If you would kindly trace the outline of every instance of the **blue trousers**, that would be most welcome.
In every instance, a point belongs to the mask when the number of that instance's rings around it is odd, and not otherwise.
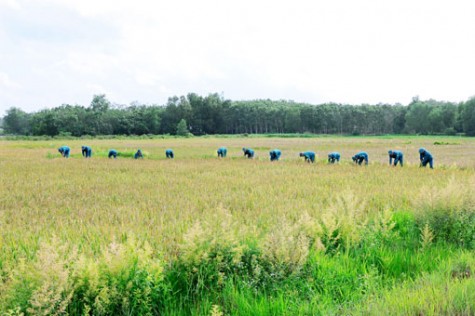
[[[394,166],[397,166],[398,162],[399,162],[402,167],[403,165],[403,157],[397,157],[395,158],[394,159]]]
[[[431,157],[424,157],[421,163],[423,167],[426,167],[427,164],[429,164],[430,168],[433,169],[433,158]]]

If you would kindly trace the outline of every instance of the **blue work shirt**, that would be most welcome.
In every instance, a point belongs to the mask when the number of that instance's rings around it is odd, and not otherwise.
[[[420,148],[419,150],[420,156],[421,166],[425,167],[428,163],[430,167],[432,170],[433,168],[433,157],[430,152],[423,148]]]
[[[110,149],[112,150],[109,150],[108,158],[112,158],[111,157],[117,158],[118,152],[114,149]]]
[[[227,153],[227,149],[224,147],[220,147],[217,151],[218,157],[226,157]]]
[[[403,153],[400,151],[395,150],[395,151],[390,150],[391,151],[388,151],[389,158],[389,162],[390,166],[392,163],[392,159],[394,159],[394,164],[395,166],[399,163],[398,162],[403,166]]]
[[[174,158],[174,153],[172,149],[168,149],[164,152],[166,153],[166,158]]]
[[[329,154],[328,155],[328,161],[332,163],[336,162],[334,161],[339,161],[340,159],[340,154],[337,152],[333,152]]]
[[[270,156],[270,160],[273,161],[277,160],[277,161],[279,160],[281,155],[281,151],[278,149],[274,149],[269,152]]]
[[[364,160],[366,165],[368,164],[368,154],[365,152],[360,152],[353,156],[352,159],[353,161],[358,164],[361,165]]]
[[[88,146],[82,146],[82,155],[87,158],[91,157],[92,155],[92,148]]]
[[[142,158],[143,160],[143,155],[140,149],[135,153],[134,158],[135,159]]]
[[[58,148],[58,152],[62,153],[60,154],[65,158],[69,158],[70,152],[70,148],[67,146],[60,146],[62,147]]]
[[[307,152],[300,153],[300,157],[305,157],[305,161],[312,162],[312,164],[315,160],[315,153],[311,151],[305,151]]]
[[[253,158],[254,156],[254,150],[253,150],[250,148],[245,148],[241,149],[243,150],[245,156],[247,156],[249,158]]]

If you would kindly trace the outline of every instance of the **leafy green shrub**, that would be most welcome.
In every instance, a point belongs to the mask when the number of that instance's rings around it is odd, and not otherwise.
[[[473,211],[461,210],[450,210],[438,209],[433,211],[431,215],[425,217],[425,221],[435,233],[435,240],[440,240],[450,242],[458,245],[462,247],[466,247],[471,249],[475,249],[475,214]]]
[[[436,141],[432,144],[437,145],[460,145],[460,143],[456,142],[450,142],[440,141]]]

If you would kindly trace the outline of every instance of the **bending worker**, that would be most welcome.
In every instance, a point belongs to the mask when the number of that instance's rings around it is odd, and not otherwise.
[[[250,148],[242,148],[243,152],[244,152],[244,156],[245,156],[250,159],[254,157],[254,150]]]
[[[301,157],[304,157],[306,162],[311,163],[309,162],[314,163],[315,159],[315,153],[311,151],[305,151],[307,152],[302,152],[298,155]]]
[[[143,159],[144,158],[142,153],[141,149],[137,149],[139,150],[134,154],[134,159],[139,159],[139,158]]]
[[[270,156],[270,161],[274,161],[277,160],[277,161],[279,160],[281,155],[281,151],[278,149],[274,149],[269,152]]]
[[[109,150],[108,158],[114,157],[112,158],[116,159],[117,158],[118,152],[114,149],[110,149],[112,150]]]
[[[166,153],[166,158],[171,159],[175,158],[174,157],[174,153],[172,149],[168,149],[164,152]]]
[[[394,159],[394,166],[398,166],[397,165],[399,161],[401,168],[403,165],[403,153],[400,151],[395,150],[395,151],[390,150],[388,151],[389,157],[389,162],[390,166],[392,163],[392,159]]]
[[[69,158],[70,152],[70,148],[67,146],[63,146],[59,148],[58,147],[58,152],[63,156],[61,157],[68,158]]]
[[[339,162],[340,158],[340,154],[337,152],[333,152],[328,154],[328,162],[334,164],[332,163]]]
[[[420,166],[425,167],[429,163],[431,169],[433,169],[433,157],[430,152],[423,148],[421,148],[419,149],[420,157]]]
[[[86,158],[90,158],[92,155],[92,148],[88,146],[82,146],[82,155]]]
[[[356,164],[361,165],[363,161],[365,161],[365,165],[368,165],[368,154],[365,152],[360,152],[358,153],[352,157],[353,162],[358,163]]]
[[[226,157],[227,153],[227,148],[225,147],[220,147],[217,151],[218,157],[222,157],[222,158]]]

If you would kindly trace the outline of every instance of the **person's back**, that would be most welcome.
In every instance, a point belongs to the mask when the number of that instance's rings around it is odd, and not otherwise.
[[[253,158],[254,156],[254,150],[250,148],[243,148],[244,156],[246,156],[248,158]]]
[[[92,155],[92,148],[88,146],[82,146],[82,153],[83,157],[88,158],[90,158]]]
[[[339,162],[340,158],[340,154],[337,152],[333,152],[329,154],[328,155],[328,162],[333,163],[335,163],[335,161]]]
[[[270,156],[270,161],[274,161],[279,160],[281,155],[281,151],[278,149],[274,149],[269,152]]]
[[[314,163],[315,159],[315,153],[311,151],[305,151],[307,152],[302,152],[298,155],[301,157],[304,157],[305,161],[311,163],[309,162]]]
[[[365,162],[365,164],[368,165],[368,154],[365,152],[360,152],[354,156],[353,155],[352,160],[359,165],[361,165],[364,160]]]
[[[166,158],[171,159],[175,158],[174,157],[174,153],[172,149],[167,149],[165,153],[166,153]]]
[[[426,167],[427,164],[429,164],[430,168],[433,169],[433,157],[431,153],[424,148],[420,148],[419,150],[420,156],[420,164],[422,167]]]
[[[226,157],[227,153],[227,148],[223,147],[220,147],[217,152],[218,156],[219,157],[223,158]]]
[[[143,155],[141,149],[137,149],[139,150],[135,153],[134,158],[135,159],[139,159],[139,158],[143,159]]]
[[[403,166],[403,154],[402,152],[397,150],[393,151],[394,150],[390,150],[388,152],[389,158],[389,162],[390,166],[392,163],[392,159],[394,159],[394,166],[398,166],[397,165],[399,162],[401,167]]]
[[[70,154],[70,148],[67,146],[60,146],[62,147],[58,148],[58,153],[59,151],[62,156],[62,157],[67,158],[69,158]]]
[[[110,149],[109,151],[108,158],[112,158],[112,156],[115,160],[117,158],[118,154],[118,152],[114,149]]]

